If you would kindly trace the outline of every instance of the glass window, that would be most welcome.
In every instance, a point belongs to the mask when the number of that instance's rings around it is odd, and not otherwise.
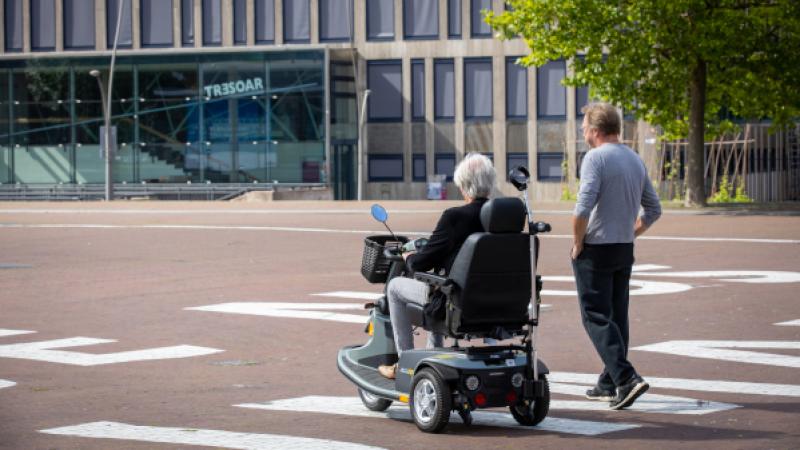
[[[538,117],[543,118],[547,117],[552,118],[562,118],[566,116],[566,87],[561,84],[561,80],[566,76],[566,65],[564,60],[551,61],[538,68],[537,75],[537,97]]]
[[[482,11],[492,9],[492,0],[471,0],[471,33],[472,37],[492,37],[492,32],[491,27],[484,21]]]
[[[181,33],[182,45],[185,47],[190,47],[194,46],[194,0],[181,0]]]
[[[9,82],[8,72],[0,70],[0,183],[8,183],[12,181],[11,174],[11,155],[9,130],[9,100],[8,95],[10,94],[8,80]]]
[[[246,4],[246,0],[234,0],[233,4],[234,34],[234,45],[247,45],[247,25]]]
[[[35,51],[38,50],[55,50],[55,0],[30,0],[31,14],[30,13],[31,33],[31,49]]]
[[[411,60],[412,84],[412,119],[421,120],[425,120],[425,77],[424,60]]]
[[[310,22],[309,0],[284,0],[283,4],[284,26],[284,41],[288,43],[295,42],[309,42],[310,38],[310,31],[309,20]]]
[[[387,155],[368,155],[368,176],[370,182],[403,181],[403,156],[400,154],[389,154]]]
[[[516,57],[506,59],[506,114],[508,118],[527,118],[528,97],[527,90],[527,77],[528,75],[527,68],[516,64]]]
[[[274,43],[274,26],[275,22],[274,11],[274,0],[255,0],[255,37],[256,43]]]
[[[560,181],[562,178],[562,165],[564,158],[564,153],[537,153],[537,179],[541,181],[554,181],[552,180]]]
[[[64,0],[63,6],[64,28],[64,49],[95,49],[95,8],[94,0]]]
[[[434,60],[434,107],[435,119],[453,119],[455,116],[455,91],[454,64],[453,60]]]
[[[492,63],[491,59],[482,58],[480,59],[464,59],[465,118],[491,118],[493,105],[492,96]]]
[[[404,0],[403,4],[404,10],[404,37],[407,39],[438,39],[439,31],[438,25],[439,20],[438,9],[438,0]]]
[[[349,41],[352,36],[353,0],[319,0],[319,35],[321,41]]]
[[[587,86],[576,87],[576,115],[579,117],[583,117],[584,113],[580,110],[589,103],[589,87]]]
[[[166,2],[162,0],[140,0],[141,38],[141,45],[144,47],[168,47],[173,45],[173,11],[172,2]]]
[[[456,165],[455,160],[455,154],[436,154],[434,158],[434,174],[439,175],[446,175],[446,181],[452,181],[455,168]]]
[[[132,47],[132,2],[129,0],[107,0],[107,8],[106,12],[107,24],[107,46],[109,49],[113,48],[115,38],[119,7],[122,6],[122,12],[119,37],[118,40],[118,47],[127,48]]]
[[[368,88],[371,92],[368,98],[368,116],[370,121],[403,121],[402,76],[402,68],[400,60],[390,60],[388,61],[369,61],[367,68]]]
[[[426,181],[426,156],[423,152],[419,154],[413,154],[412,157],[413,170],[412,177],[412,181]]]
[[[203,25],[202,29],[203,33],[203,45],[207,45],[214,46],[222,44],[222,19],[221,0],[202,0],[202,11]]]
[[[507,166],[507,181],[508,179],[508,173],[513,169],[520,166],[524,167],[528,169],[528,153],[506,153]]]
[[[448,38],[461,38],[462,34],[461,19],[462,21],[461,8],[461,0],[448,0]]]
[[[11,52],[19,52],[23,50],[23,0],[5,0],[4,5],[5,45],[5,50]]]
[[[394,0],[366,0],[367,16],[367,40],[392,40],[394,37]]]

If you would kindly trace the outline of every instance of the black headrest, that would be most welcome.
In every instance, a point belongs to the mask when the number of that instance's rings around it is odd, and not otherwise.
[[[492,233],[518,233],[523,230],[525,221],[526,213],[524,204],[519,198],[511,197],[502,197],[487,201],[482,207],[480,214],[481,223],[486,231]]]

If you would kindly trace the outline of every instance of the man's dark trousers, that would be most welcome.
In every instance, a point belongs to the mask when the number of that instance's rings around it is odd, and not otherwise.
[[[629,338],[628,316],[629,294],[629,281],[634,260],[632,243],[618,244],[585,244],[582,253],[572,262],[579,298],[583,323],[586,330],[605,366],[597,385],[602,389],[613,391],[618,386],[626,383],[637,373],[627,358]]]

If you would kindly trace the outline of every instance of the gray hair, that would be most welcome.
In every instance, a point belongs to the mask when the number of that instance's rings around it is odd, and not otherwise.
[[[478,153],[469,153],[457,166],[454,173],[454,181],[457,187],[462,190],[465,195],[471,198],[488,197],[494,188],[496,176],[492,161],[487,157]]]

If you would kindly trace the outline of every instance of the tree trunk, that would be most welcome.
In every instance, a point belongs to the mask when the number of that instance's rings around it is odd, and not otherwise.
[[[689,89],[690,101],[690,110],[687,154],[685,206],[706,206],[705,181],[704,177],[705,171],[704,140],[705,124],[704,120],[706,87],[706,73],[707,69],[705,61],[699,60],[692,72]]]

